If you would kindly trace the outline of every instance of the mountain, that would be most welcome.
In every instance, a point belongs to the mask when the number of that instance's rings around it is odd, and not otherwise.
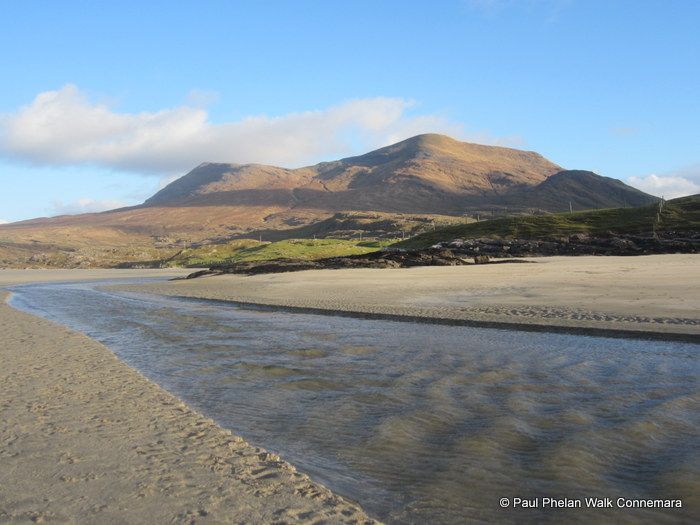
[[[412,231],[427,223],[459,221],[465,216],[541,213],[590,208],[645,205],[658,199],[615,180],[584,171],[567,171],[534,152],[460,142],[442,135],[426,133],[362,155],[296,169],[253,164],[204,163],[159,191],[141,205],[100,213],[37,219],[0,226],[0,262],[25,257],[39,257],[43,253],[62,253],[116,250],[120,258],[130,249],[134,258],[152,257],[152,249],[178,248],[188,244],[220,242],[236,238],[290,238],[303,235],[334,235],[340,232],[333,229],[353,225],[352,233]]]
[[[569,210],[569,204],[578,209],[644,205],[656,199],[617,180],[584,171],[567,171],[534,152],[460,142],[442,135],[426,133],[366,154],[293,170],[256,164],[222,164],[204,163],[154,195],[144,203],[143,207],[180,207],[221,206],[278,208],[276,214],[268,214],[266,222],[274,218],[285,221],[300,213],[318,216],[328,212],[364,211],[452,215],[507,208],[512,213],[540,210],[548,212]]]
[[[641,206],[658,200],[615,179],[601,176],[589,171],[577,170],[564,170],[549,177],[541,183],[522,192],[511,193],[501,202],[515,206],[525,203],[532,207],[550,211],[568,211],[570,204],[573,209],[578,210]]]
[[[449,215],[461,215],[469,206],[496,201],[506,194],[541,183],[562,169],[538,154],[506,148],[463,143],[442,135],[429,134],[415,137],[363,155],[292,170],[260,165],[202,164],[180,179],[175,181],[146,201],[145,206],[200,206],[204,205],[275,206],[290,209],[307,209],[333,211],[374,211],[398,213],[433,213]]]

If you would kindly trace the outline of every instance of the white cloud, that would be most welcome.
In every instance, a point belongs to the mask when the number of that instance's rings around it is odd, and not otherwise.
[[[652,174],[642,177],[638,177],[632,176],[627,179],[628,184],[652,195],[661,196],[668,199],[700,193],[700,165],[699,165],[663,175]]]
[[[183,173],[204,161],[245,163],[254,162],[291,167],[297,167],[340,156],[363,153],[421,133],[433,132],[447,134],[461,140],[502,145],[520,144],[519,138],[495,138],[486,133],[468,134],[463,125],[438,115],[407,116],[406,112],[414,103],[401,98],[376,98],[352,100],[326,109],[270,117],[265,115],[251,116],[236,122],[213,124],[204,108],[195,106],[213,98],[212,94],[192,91],[189,97],[193,105],[140,113],[117,113],[104,103],[94,103],[76,86],[68,85],[59,90],[40,93],[33,102],[14,113],[0,115],[0,156],[7,159],[52,166],[95,165],[117,170],[163,176]]]
[[[60,215],[67,215],[87,213],[95,213],[123,207],[133,205],[135,203],[128,203],[124,201],[108,199],[104,199],[96,200],[87,198],[83,198],[71,203],[64,203],[58,200],[52,201],[52,207],[51,216]]]
[[[10,222],[8,221],[0,218],[0,224],[7,224]]]

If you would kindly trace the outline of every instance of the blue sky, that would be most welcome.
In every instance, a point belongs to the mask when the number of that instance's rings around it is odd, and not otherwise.
[[[293,167],[359,154],[420,133],[441,132],[461,140],[533,150],[567,169],[587,169],[622,180],[649,193],[671,197],[700,192],[700,43],[700,2],[693,0],[600,0],[268,1],[28,1],[0,0],[0,69],[0,222],[15,221],[42,216],[100,210],[140,203],[167,182],[205,161],[256,162]]]

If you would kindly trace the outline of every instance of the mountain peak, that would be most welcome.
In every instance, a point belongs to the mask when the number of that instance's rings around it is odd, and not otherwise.
[[[362,155],[298,169],[288,169],[257,164],[237,164],[203,163],[182,178],[175,181],[146,201],[146,206],[161,205],[168,202],[186,202],[194,200],[201,206],[205,195],[216,195],[217,205],[225,200],[224,194],[236,199],[246,190],[245,203],[254,204],[254,191],[269,206],[270,189],[276,191],[275,203],[333,211],[347,210],[409,212],[458,214],[464,211],[465,201],[493,197],[514,187],[538,184],[563,169],[536,153],[500,147],[461,142],[444,135],[430,133],[416,136]],[[262,192],[268,192],[263,199]]]
[[[495,206],[508,206],[510,210],[538,208],[550,211],[561,211],[563,202],[575,201],[577,193],[586,194],[585,202],[609,202],[605,194],[613,195],[611,203],[646,203],[650,197],[617,181],[582,172],[568,172],[537,153],[509,148],[461,142],[445,135],[430,133],[415,136],[361,155],[296,169],[254,164],[203,163],[186,175],[175,181],[146,201],[144,207],[160,206],[217,207],[226,206],[256,208],[255,214],[319,214],[350,211],[458,215]],[[586,187],[595,189],[590,196]]]
[[[102,213],[39,219],[19,225],[0,226],[4,234],[13,229],[17,238],[25,239],[29,255],[42,248],[38,244],[72,246],[80,236],[81,243],[131,246],[135,238],[159,246],[181,246],[181,241],[202,242],[248,236],[285,238],[311,234],[311,228],[337,215],[347,218],[335,220],[335,229],[349,232],[366,229],[366,218],[371,217],[372,231],[385,237],[408,221],[417,224],[437,218],[495,215],[499,212],[513,215],[531,213],[535,210],[552,212],[599,207],[637,206],[657,200],[616,180],[581,171],[566,171],[536,153],[500,147],[466,143],[438,134],[425,134],[358,156],[296,169],[254,164],[203,163],[155,194],[142,205]]]

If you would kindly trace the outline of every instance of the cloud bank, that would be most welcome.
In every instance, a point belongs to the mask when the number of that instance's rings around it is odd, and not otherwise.
[[[463,125],[435,115],[407,116],[406,111],[414,104],[406,99],[381,97],[353,100],[322,110],[293,113],[277,117],[251,116],[235,122],[213,124],[206,109],[193,104],[154,112],[118,113],[105,104],[92,102],[76,85],[68,85],[59,90],[40,93],[30,104],[13,113],[0,115],[0,155],[6,159],[40,165],[95,165],[115,170],[163,176],[186,171],[205,161],[273,164],[286,167],[298,167],[338,156],[361,153],[422,133],[431,132],[443,133],[464,140],[489,144],[514,145],[518,139],[497,139],[486,133],[467,134]]]
[[[628,184],[650,194],[658,196],[662,196],[667,199],[696,194],[700,194],[700,163],[671,173],[662,175],[652,174],[642,177],[629,177],[627,180]]]

